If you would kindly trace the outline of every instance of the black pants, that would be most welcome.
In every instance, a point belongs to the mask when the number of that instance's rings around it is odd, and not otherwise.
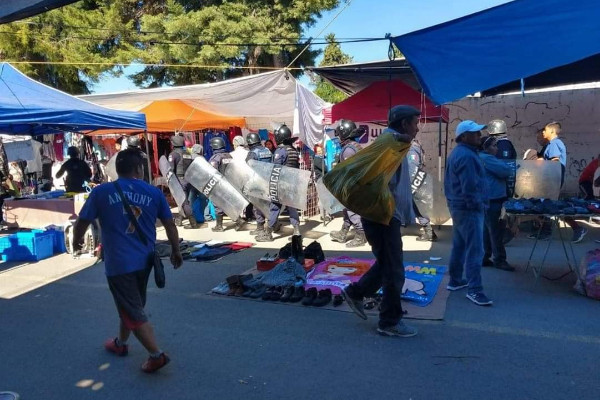
[[[500,220],[501,212],[504,199],[495,199],[490,201],[489,207],[485,213],[484,224],[484,239],[485,259],[490,259],[493,255],[493,263],[498,264],[506,261],[506,253],[503,240],[505,225]]]
[[[430,224],[430,219],[427,217],[422,215],[420,212],[416,203],[413,198],[413,210],[416,217],[418,223],[420,227],[425,227]]]
[[[593,183],[594,182],[590,181],[579,182],[579,186],[582,197],[586,200],[592,200],[594,199],[593,188]]]
[[[379,328],[386,328],[397,325],[403,315],[401,303],[401,295],[405,279],[401,233],[401,225],[400,220],[393,218],[387,226],[363,219],[362,223],[367,240],[372,247],[372,251],[376,258],[376,262],[359,281],[348,288],[349,295],[354,298],[373,296],[379,288],[383,288],[383,295],[380,307]]]

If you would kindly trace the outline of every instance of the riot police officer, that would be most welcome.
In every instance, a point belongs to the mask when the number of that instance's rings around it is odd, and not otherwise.
[[[349,248],[362,246],[367,243],[360,216],[352,211],[344,207],[343,214],[344,218],[342,228],[340,231],[331,232],[332,241],[343,243]],[[360,136],[365,132],[361,129],[357,128],[356,124],[350,120],[341,120],[336,130],[336,134],[340,139],[342,143],[342,149],[339,155],[339,162],[343,162],[357,153],[361,149],[361,145],[357,141]],[[355,235],[352,241],[346,243],[348,233],[352,226],[355,230]]]
[[[141,152],[143,158],[144,178],[145,182],[151,183],[150,178],[150,174],[148,160],[148,156],[141,148],[141,142],[139,136],[130,136],[126,138],[127,148],[134,148]]]
[[[246,140],[249,147],[249,151],[246,158],[246,162],[249,160],[255,160],[263,162],[272,162],[273,155],[266,147],[262,145],[261,140],[259,135],[255,133],[251,133],[247,135]],[[253,207],[253,211],[257,224],[257,229],[250,232],[251,235],[259,235],[265,231],[265,216],[257,207]]]
[[[507,198],[513,197],[516,183],[516,163],[517,153],[513,145],[507,136],[507,127],[504,120],[496,119],[489,122],[487,126],[488,133],[496,139],[496,143],[497,149],[496,158],[503,160],[510,166],[512,170],[511,175],[506,179],[507,193]],[[508,243],[514,236],[511,229],[506,229],[510,221],[501,218],[498,225],[498,230],[495,240],[502,240],[504,244]],[[514,219],[510,222],[514,223]]]
[[[298,138],[292,138],[292,131],[284,124],[274,131],[274,136],[278,146],[273,155],[273,163],[293,168],[299,168],[299,154],[297,150],[292,147],[292,143]],[[274,240],[272,234],[280,229],[281,225],[277,221],[283,207],[281,203],[271,201],[268,227],[255,239],[259,242],[269,242]],[[288,206],[290,221],[294,230],[293,235],[300,235],[299,224],[299,214],[297,209]]]
[[[419,141],[415,138],[412,142],[408,153],[406,157],[407,165],[410,173],[412,197],[413,197],[412,204],[417,223],[420,227],[420,235],[415,239],[418,241],[428,241],[433,242],[439,240],[431,225],[430,218],[418,207],[416,199],[422,198],[420,195],[420,191],[425,180],[424,178],[426,175],[423,169],[424,165],[424,151]]]
[[[232,159],[231,155],[226,150],[226,144],[223,138],[219,137],[213,137],[209,143],[213,153],[209,161],[210,164],[222,174],[223,174],[227,166]],[[215,232],[223,232],[224,230],[223,223],[224,211],[215,206],[216,218],[216,225],[211,230]]]
[[[180,135],[174,135],[171,139],[171,143],[173,147],[173,151],[169,154],[168,159],[172,171],[176,175],[184,189],[186,194],[186,199],[188,199],[192,186],[184,180],[185,173],[192,161],[192,156],[185,151],[184,144],[184,138]],[[178,217],[176,221],[180,225],[183,218],[187,217],[189,221],[189,227],[184,227],[188,229],[193,229],[200,228],[194,216],[190,205],[187,200],[180,207],[180,217]]]

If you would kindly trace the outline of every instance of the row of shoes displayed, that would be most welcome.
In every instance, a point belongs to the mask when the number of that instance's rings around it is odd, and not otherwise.
[[[572,198],[565,200],[557,200],[533,198],[527,199],[509,199],[503,204],[506,212],[514,214],[523,214],[568,215],[575,215],[600,214],[600,202],[596,200],[586,200],[578,198]]]

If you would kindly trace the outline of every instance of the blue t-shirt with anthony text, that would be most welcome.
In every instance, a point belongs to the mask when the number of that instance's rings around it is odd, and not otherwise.
[[[139,226],[149,242],[144,246],[129,219],[117,190],[113,183],[106,183],[94,188],[90,194],[79,215],[81,219],[90,221],[98,219],[100,223],[106,275],[111,276],[129,273],[143,269],[148,265],[148,256],[154,248],[156,237],[156,219],[172,219],[172,214],[164,196],[159,189],[141,180],[120,178],[116,182],[118,182],[131,207]]]

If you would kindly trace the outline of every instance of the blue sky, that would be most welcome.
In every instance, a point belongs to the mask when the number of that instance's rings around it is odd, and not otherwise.
[[[384,37],[387,32],[395,36],[444,22],[507,2],[507,0],[352,0],[351,3],[323,33],[320,37],[332,32],[339,38],[374,37]],[[342,50],[352,56],[355,62],[361,62],[374,61],[386,59],[389,41],[362,43],[347,43],[342,45]],[[135,85],[128,80],[126,76],[118,78],[106,78],[92,88],[94,93],[103,93],[135,89]],[[342,3],[338,9],[323,14],[322,18],[312,27],[307,30],[305,36],[314,37],[328,24],[346,3]],[[141,68],[130,67],[125,70],[127,74],[131,74]],[[309,84],[306,77],[300,80],[305,84]]]

